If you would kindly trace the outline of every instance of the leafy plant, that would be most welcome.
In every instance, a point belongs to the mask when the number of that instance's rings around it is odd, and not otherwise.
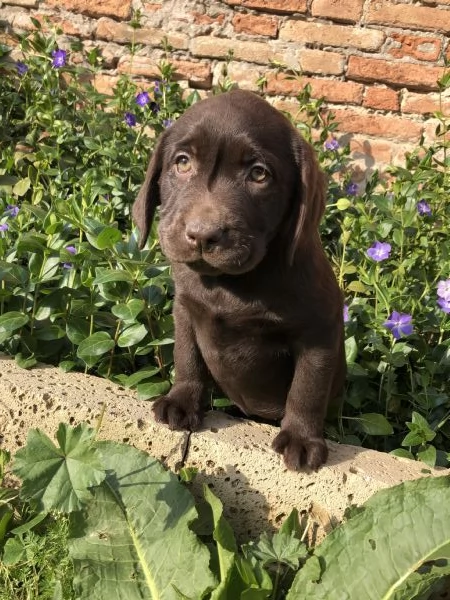
[[[56,35],[38,31],[21,39],[22,61],[12,62],[5,48],[0,64],[0,303],[0,348],[14,356],[20,365],[31,368],[38,360],[107,377],[125,386],[136,387],[140,399],[152,399],[167,391],[172,379],[173,322],[171,313],[173,288],[170,271],[153,234],[144,250],[139,250],[129,214],[157,136],[198,97],[195,93],[186,96],[174,80],[168,45],[157,80],[141,89],[126,75],[120,78],[110,96],[98,92],[94,85],[103,60],[98,48],[84,54],[79,44],[60,49]],[[348,147],[338,144],[336,121],[322,99],[313,100],[309,86],[299,87],[298,116],[293,122],[303,136],[314,145],[329,182],[327,211],[322,226],[322,240],[345,296],[346,346],[349,382],[338,422],[329,425],[326,435],[341,442],[367,446],[424,461],[428,465],[449,465],[450,444],[450,397],[447,384],[450,373],[450,191],[448,143],[449,118],[441,111],[437,113],[436,142],[427,146],[422,138],[416,151],[406,157],[406,167],[391,167],[387,175],[375,172],[366,183],[354,183]],[[227,74],[225,61],[223,78],[215,92],[227,91],[233,84]],[[449,86],[450,76],[446,72],[438,83],[442,92]],[[228,400],[218,397],[212,402],[218,409],[228,406]],[[139,27],[139,12],[135,12],[133,27]]]
[[[425,478],[378,492],[364,506],[350,510],[347,522],[337,528],[315,549],[307,549],[296,509],[273,536],[265,534],[239,548],[231,527],[224,517],[221,501],[205,486],[205,503],[197,508],[187,487],[148,454],[121,443],[96,441],[94,431],[82,424],[74,428],[61,424],[57,433],[58,446],[38,430],[30,430],[25,447],[17,452],[13,465],[13,472],[21,477],[20,502],[22,515],[30,515],[21,526],[7,526],[0,542],[0,583],[6,592],[2,599],[22,598],[17,572],[21,574],[33,564],[33,598],[72,598],[189,599],[232,600],[297,598],[366,600],[388,600],[427,599],[450,574],[450,525],[447,515],[450,498],[450,481],[449,477]],[[48,550],[56,544],[60,554],[58,558],[64,566],[63,579],[50,575],[47,565],[38,562],[40,552],[54,562],[56,556]],[[47,524],[44,535],[37,535],[32,529]]]

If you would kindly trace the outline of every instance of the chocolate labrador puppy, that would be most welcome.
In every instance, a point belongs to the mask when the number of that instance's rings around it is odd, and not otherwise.
[[[175,287],[174,313],[175,327],[175,382],[168,394],[156,400],[153,408],[156,419],[174,429],[198,429],[212,379],[244,413],[282,422],[272,447],[283,455],[287,468],[296,470],[306,465],[315,470],[327,460],[327,447],[323,438],[323,424],[329,401],[341,393],[345,375],[342,296],[319,239],[318,226],[325,206],[324,181],[312,149],[283,115],[252,92],[236,90],[196,103],[160,136],[132,213],[139,230],[141,247],[145,244],[158,205],[160,205],[159,236],[162,250],[172,264]]]

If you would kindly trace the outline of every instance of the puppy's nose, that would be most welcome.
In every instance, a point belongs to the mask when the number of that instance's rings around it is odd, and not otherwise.
[[[186,224],[185,235],[188,242],[191,247],[205,251],[211,250],[221,239],[223,236],[225,230],[216,224],[196,220]]]

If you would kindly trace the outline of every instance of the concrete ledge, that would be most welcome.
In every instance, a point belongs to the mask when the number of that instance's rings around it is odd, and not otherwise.
[[[135,393],[102,379],[77,373],[67,374],[56,368],[42,365],[29,371],[21,370],[12,359],[0,354],[0,446],[13,452],[24,444],[28,429],[38,427],[54,438],[59,422],[77,423],[85,421],[95,426],[105,404],[106,406],[99,437],[129,443],[151,454],[174,471],[182,465],[198,467],[199,472],[192,486],[193,495],[200,497],[203,483],[209,485],[224,503],[225,513],[241,541],[256,537],[262,531],[278,526],[295,506],[301,514],[311,516],[313,540],[320,540],[333,524],[340,520],[347,506],[364,502],[378,489],[423,476],[426,472],[423,464],[373,451],[329,442],[330,456],[328,464],[316,473],[294,473],[286,470],[280,456],[271,450],[271,443],[278,428],[232,417],[215,412],[207,415],[202,430],[193,434],[171,431],[153,421],[150,402],[136,401]]]

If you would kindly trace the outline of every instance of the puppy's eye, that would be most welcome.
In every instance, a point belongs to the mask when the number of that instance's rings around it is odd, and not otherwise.
[[[192,167],[192,164],[190,159],[188,155],[184,154],[179,154],[181,155],[178,155],[175,161],[176,168],[177,172],[181,174],[185,174],[191,171]]]
[[[250,172],[250,179],[254,182],[258,183],[262,183],[266,182],[270,175],[267,169],[261,165],[256,165],[254,166],[253,166]]]

